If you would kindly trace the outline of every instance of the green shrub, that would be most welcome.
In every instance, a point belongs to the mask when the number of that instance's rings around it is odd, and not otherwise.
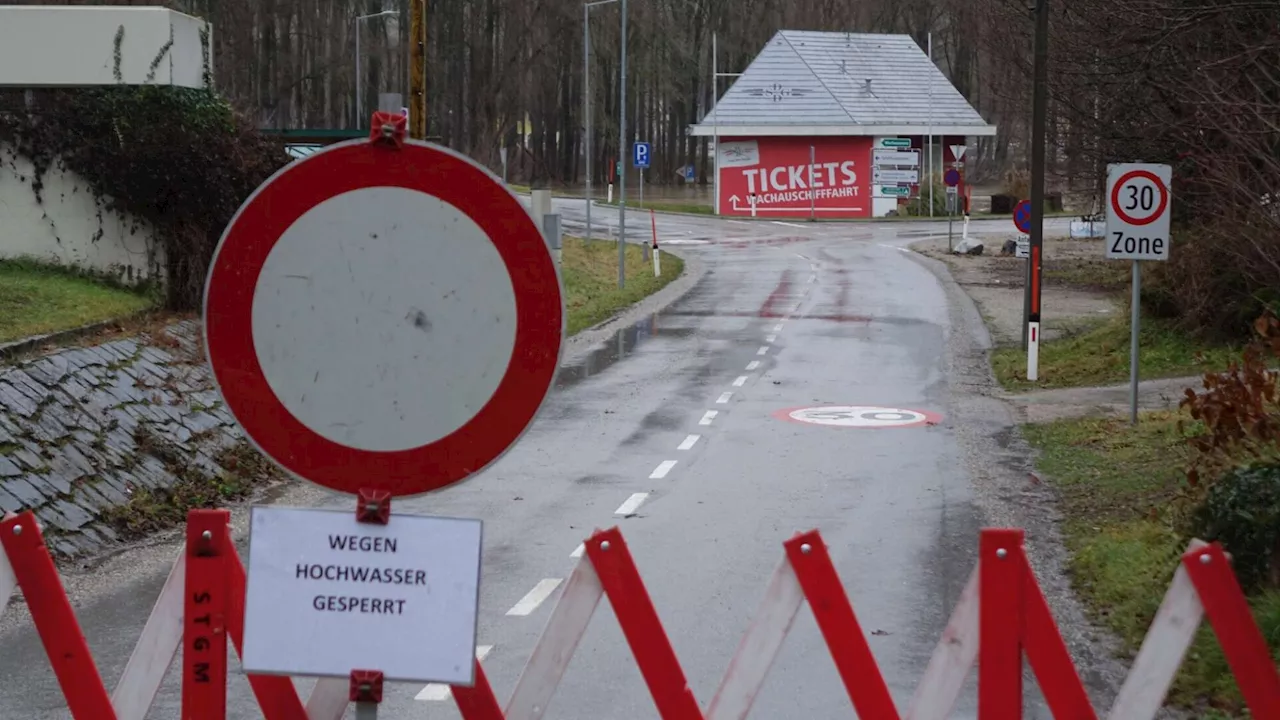
[[[1220,541],[1232,556],[1236,575],[1247,592],[1267,585],[1274,586],[1280,577],[1280,554],[1276,554],[1280,547],[1280,464],[1260,464],[1230,471],[1207,489],[1204,502],[1194,514],[1194,534],[1208,541]]]

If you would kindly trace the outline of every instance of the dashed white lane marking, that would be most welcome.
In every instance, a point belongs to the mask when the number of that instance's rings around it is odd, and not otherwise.
[[[806,226],[780,221],[771,221],[777,225],[803,229]]]
[[[773,328],[773,332],[780,332],[783,328],[783,323],[777,323]]]
[[[718,414],[718,411],[711,410],[706,412],[699,422],[700,425],[711,425],[712,422]]]
[[[767,354],[769,349],[768,346],[764,346],[760,347],[757,353],[759,355],[763,355]]]
[[[433,683],[427,685],[415,696],[415,700],[422,701],[443,701],[451,698],[451,690],[450,686],[443,684]],[[494,647],[490,645],[477,646],[476,653],[476,657],[478,661],[483,661]]]
[[[747,225],[751,224],[750,222],[741,220],[729,220],[730,223],[735,224]]]
[[[749,376],[744,375],[737,377],[733,383],[733,387],[742,387],[746,382],[749,378]]]
[[[563,580],[559,578],[544,578],[505,614],[509,616],[526,616],[530,614],[555,591]]]
[[[584,544],[580,543],[571,554],[570,558],[580,558],[584,554],[585,548]]]
[[[806,260],[810,259],[808,257],[800,253],[795,253],[795,256],[805,260]]]
[[[748,371],[755,371],[759,366],[761,362],[754,360],[749,362],[745,369]]]
[[[620,505],[613,515],[625,517],[629,517],[635,514],[638,509],[648,497],[648,493],[634,493],[621,505]]]
[[[650,479],[660,479],[665,478],[668,473],[672,470],[677,463],[675,460],[665,460],[657,466],[649,476]]]
[[[724,404],[728,403],[731,398],[733,394],[732,392],[723,392],[716,401],[717,404]]]
[[[774,343],[775,342],[777,337],[776,334],[771,334],[766,336],[766,342],[770,343]]]
[[[681,451],[691,450],[700,438],[700,435],[694,434],[690,434],[680,444],[677,449]]]
[[[877,246],[889,249],[893,249],[901,252],[908,253],[914,252],[909,248],[907,248],[880,243]]]

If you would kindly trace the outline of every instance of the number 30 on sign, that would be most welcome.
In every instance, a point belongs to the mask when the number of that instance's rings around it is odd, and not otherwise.
[[[1108,167],[1107,197],[1108,201],[1106,258],[1111,259],[1164,261],[1168,259],[1170,242],[1171,166],[1158,164],[1113,164]]]

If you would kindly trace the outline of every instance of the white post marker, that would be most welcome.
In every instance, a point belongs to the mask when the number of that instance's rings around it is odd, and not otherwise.
[[[1140,260],[1168,261],[1171,241],[1170,234],[1172,168],[1166,164],[1125,163],[1108,165],[1106,241],[1106,259],[1131,260],[1132,267],[1130,390],[1130,419],[1132,424],[1137,424],[1138,400],[1141,274]]]
[[[204,301],[205,347],[219,392],[247,436],[266,456],[294,476],[358,497],[356,513],[258,506],[252,513],[242,664],[251,673],[349,677],[357,691],[357,717],[374,717],[383,679],[470,684],[473,677],[482,524],[477,520],[389,514],[391,498],[422,494],[465,480],[497,460],[533,422],[556,375],[564,336],[563,294],[556,263],[531,215],[501,181],[470,159],[444,148],[404,138],[404,117],[378,113],[381,137],[335,144],[277,171],[246,200],[227,227],[212,260]]]
[[[1039,334],[1040,322],[1030,322],[1029,327],[1027,365],[1027,376],[1028,380],[1033,382],[1038,379],[1038,362]]]

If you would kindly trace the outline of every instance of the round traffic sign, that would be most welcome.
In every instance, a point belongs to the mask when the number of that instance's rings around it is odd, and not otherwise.
[[[811,424],[857,428],[879,428],[912,427],[937,424],[942,420],[941,415],[927,411],[889,407],[832,405],[826,406],[791,408],[775,411],[774,416],[780,419]]]
[[[954,168],[949,168],[944,174],[944,183],[949,187],[954,187],[958,185],[960,181],[960,174],[958,170]]]
[[[279,170],[248,198],[228,225],[214,254],[205,290],[204,314],[206,350],[219,391],[248,437],[269,457],[296,476],[338,491],[385,490],[396,496],[420,494],[463,480],[498,459],[530,425],[554,380],[563,341],[564,308],[558,270],[540,231],[516,197],[481,166],[449,149],[408,140],[398,149],[355,139],[331,146]]]
[[[1148,170],[1133,170],[1121,176],[1114,185],[1110,198],[1111,208],[1118,218],[1130,225],[1140,226],[1152,223],[1164,214],[1169,201],[1168,190],[1158,176]]]
[[[1013,220],[1015,225],[1020,232],[1027,234],[1030,232],[1031,217],[1031,206],[1029,200],[1023,200],[1018,203],[1013,212]]]

